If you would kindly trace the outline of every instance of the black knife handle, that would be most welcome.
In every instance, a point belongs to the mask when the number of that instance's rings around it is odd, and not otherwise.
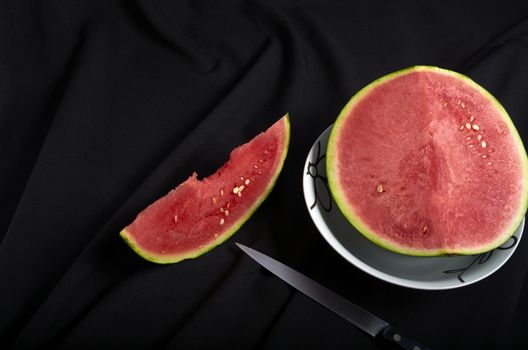
[[[382,332],[382,337],[392,343],[404,349],[409,350],[431,350],[431,349],[407,337],[401,333],[397,326],[393,325],[388,325]]]

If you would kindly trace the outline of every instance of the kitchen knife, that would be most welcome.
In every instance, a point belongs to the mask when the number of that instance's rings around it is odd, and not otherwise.
[[[272,258],[242,244],[236,243],[239,248],[262,266],[284,281],[319,303],[373,337],[380,337],[404,349],[411,350],[423,350],[430,349],[403,335],[397,327],[384,321],[360,307],[352,303],[325,287],[311,279]]]

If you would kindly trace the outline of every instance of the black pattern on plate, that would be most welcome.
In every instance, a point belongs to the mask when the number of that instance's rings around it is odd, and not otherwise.
[[[511,236],[504,244],[494,250],[478,255],[475,258],[468,266],[462,268],[449,270],[445,270],[444,273],[449,274],[456,273],[458,279],[461,283],[465,283],[465,280],[463,278],[464,273],[471,269],[475,264],[480,265],[486,263],[490,259],[493,254],[495,250],[507,250],[513,248],[517,243],[519,239],[515,236]]]
[[[326,154],[321,154],[321,144],[319,140],[317,143],[317,153],[315,158],[315,162],[309,162],[307,168],[307,173],[313,180],[315,198],[313,204],[309,207],[312,209],[319,203],[320,205],[325,211],[330,212],[332,208],[332,200],[330,192],[328,186],[328,179],[324,176],[320,175],[321,170],[319,169],[319,165],[324,158],[325,158]],[[324,203],[319,192],[321,188],[324,188],[324,191],[328,200],[328,204],[326,206]],[[318,186],[319,182],[322,186]]]

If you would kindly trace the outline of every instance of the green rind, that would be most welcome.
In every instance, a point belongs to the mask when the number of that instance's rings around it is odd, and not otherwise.
[[[285,136],[282,155],[275,173],[264,192],[248,211],[226,231],[219,235],[217,239],[197,250],[175,255],[158,255],[141,249],[134,238],[124,229],[120,231],[120,235],[124,240],[132,249],[132,250],[145,259],[152,262],[160,264],[170,264],[179,262],[183,260],[196,258],[208,252],[225,241],[238,231],[243,224],[248,220],[269,195],[274,187],[277,180],[281,172],[289,149],[290,133],[290,127],[289,112],[283,117],[284,121]]]
[[[333,127],[327,144],[326,163],[326,170],[330,191],[337,205],[345,217],[357,230],[374,243],[384,248],[400,254],[419,256],[457,255],[470,255],[483,253],[492,250],[505,242],[513,235],[523,219],[528,207],[528,157],[521,138],[510,117],[500,102],[489,92],[470,78],[459,73],[433,66],[412,66],[391,73],[375,80],[356,93],[345,106],[340,113]],[[414,71],[435,71],[447,75],[453,76],[467,83],[488,98],[499,111],[516,141],[522,162],[523,176],[523,191],[521,199],[521,204],[517,213],[512,220],[510,226],[495,241],[477,248],[459,249],[451,250],[447,248],[442,249],[428,250],[414,249],[397,244],[380,236],[366,225],[355,212],[351,205],[347,204],[345,195],[339,183],[338,172],[336,168],[336,144],[341,127],[347,116],[355,105],[374,88],[393,79]]]

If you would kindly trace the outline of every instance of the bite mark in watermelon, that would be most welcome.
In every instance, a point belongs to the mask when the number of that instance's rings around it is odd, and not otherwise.
[[[120,232],[121,236],[135,252],[147,260],[157,263],[175,263],[185,259],[198,257],[223,242],[236,232],[249,218],[271,191],[281,171],[287,154],[290,135],[290,126],[288,113],[266,131],[258,135],[249,142],[236,148],[231,152],[229,160],[213,174],[201,180],[194,174],[167,194],[150,205],[140,213],[134,221]]]
[[[371,83],[353,97],[339,115],[330,135],[327,151],[327,174],[332,195],[343,214],[358,230],[375,243],[398,253],[422,256],[431,256],[445,254],[476,254],[491,250],[501,245],[513,234],[525,215],[528,203],[528,160],[522,141],[505,109],[489,92],[466,76],[448,70],[427,66],[416,66],[390,74]]]

